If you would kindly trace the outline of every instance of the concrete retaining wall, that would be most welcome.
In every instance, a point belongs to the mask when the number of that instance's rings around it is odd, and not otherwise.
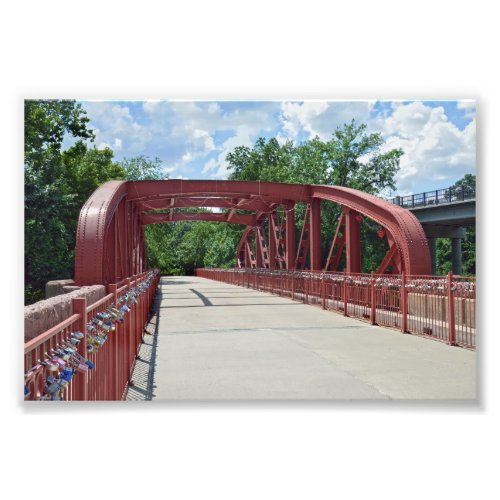
[[[106,290],[104,285],[95,285],[82,287],[77,290],[50,298],[25,307],[24,313],[25,335],[25,342],[35,337],[56,325],[68,317],[72,314],[72,298],[86,297],[88,305],[92,304],[99,300],[106,295]]]

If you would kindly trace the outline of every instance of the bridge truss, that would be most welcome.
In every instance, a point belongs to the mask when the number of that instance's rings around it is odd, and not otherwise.
[[[341,256],[345,251],[346,273],[357,273],[361,272],[361,257],[364,250],[361,245],[360,232],[362,220],[368,218],[378,224],[378,235],[388,241],[388,252],[374,271],[380,274],[389,271],[419,275],[430,274],[431,264],[427,240],[421,225],[413,214],[407,210],[366,193],[348,188],[323,185],[307,185],[245,181],[164,180],[160,181],[109,181],[96,190],[82,208],[78,224],[76,248],[75,281],[79,285],[116,283],[127,277],[147,270],[144,225],[185,220],[203,220],[245,225],[242,237],[236,250],[238,267],[296,270],[337,271]],[[341,208],[327,257],[322,254],[321,200],[337,203]],[[302,203],[304,216],[300,233],[296,229],[296,205]],[[208,208],[207,212],[189,211],[189,208]]]

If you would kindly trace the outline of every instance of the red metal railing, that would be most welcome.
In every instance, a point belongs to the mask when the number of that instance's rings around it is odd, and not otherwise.
[[[85,298],[73,299],[73,314],[62,322],[26,343],[24,350],[25,384],[25,400],[58,399],[69,401],[80,400],[119,400],[123,399],[130,377],[155,293],[160,277],[158,271],[150,271],[128,278],[122,286],[108,285],[108,294],[97,302],[87,307]],[[53,379],[60,382],[61,372],[71,366],[74,373],[61,389],[52,394],[48,390]],[[89,340],[97,338],[107,338],[99,348]],[[111,318],[103,322],[98,319],[103,314]],[[75,337],[75,332],[80,332],[79,339]],[[69,354],[73,348],[77,353]],[[105,334],[104,326],[109,329]]]
[[[475,308],[476,304],[476,279],[467,277],[454,276],[450,273],[446,276],[422,276],[396,275],[354,274],[322,272],[273,270],[265,269],[196,269],[197,276],[255,289],[287,297],[375,324],[398,329],[402,331],[469,348],[476,348]]]

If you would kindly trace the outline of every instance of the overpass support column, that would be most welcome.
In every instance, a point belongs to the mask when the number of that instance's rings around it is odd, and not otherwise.
[[[457,275],[461,275],[462,271],[462,257],[461,242],[461,238],[452,238],[452,270],[453,274]]]
[[[345,219],[346,221],[345,225],[346,239],[346,271],[349,273],[361,273],[360,224],[363,217],[357,212],[348,208],[344,208]]]
[[[296,250],[295,217],[295,202],[289,200],[286,205],[286,269],[293,270],[295,265]]]
[[[317,271],[322,270],[321,232],[321,200],[318,198],[313,198],[311,203],[310,218],[310,269],[313,271]]]
[[[436,238],[432,237],[428,237],[427,239],[431,260],[431,273],[432,275],[436,275]]]

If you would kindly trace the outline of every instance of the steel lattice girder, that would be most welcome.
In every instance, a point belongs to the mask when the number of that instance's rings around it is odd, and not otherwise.
[[[415,216],[407,210],[369,194],[348,188],[334,186],[273,183],[254,181],[163,180],[159,181],[109,181],[96,190],[82,208],[78,225],[76,246],[75,281],[80,285],[118,282],[126,277],[143,271],[146,267],[144,224],[182,220],[209,220],[247,225],[237,249],[238,264],[243,266],[250,262],[257,265],[252,248],[257,229],[279,206],[287,210],[280,260],[286,254],[286,268],[291,269],[295,264],[295,231],[294,208],[296,201],[311,205],[309,238],[312,270],[321,270],[320,209],[321,200],[328,200],[342,205],[346,220],[346,249],[351,267],[350,271],[356,272],[362,250],[359,246],[359,216],[369,217],[385,229],[391,250],[391,261],[399,270],[412,274],[430,274],[430,255],[424,231]],[[174,208],[219,207],[227,210],[221,213],[174,212]],[[271,268],[275,267],[275,242],[269,241],[269,263]],[[236,210],[254,211],[254,214],[239,214]],[[153,212],[165,208],[170,212]],[[257,255],[260,247],[256,246]]]

